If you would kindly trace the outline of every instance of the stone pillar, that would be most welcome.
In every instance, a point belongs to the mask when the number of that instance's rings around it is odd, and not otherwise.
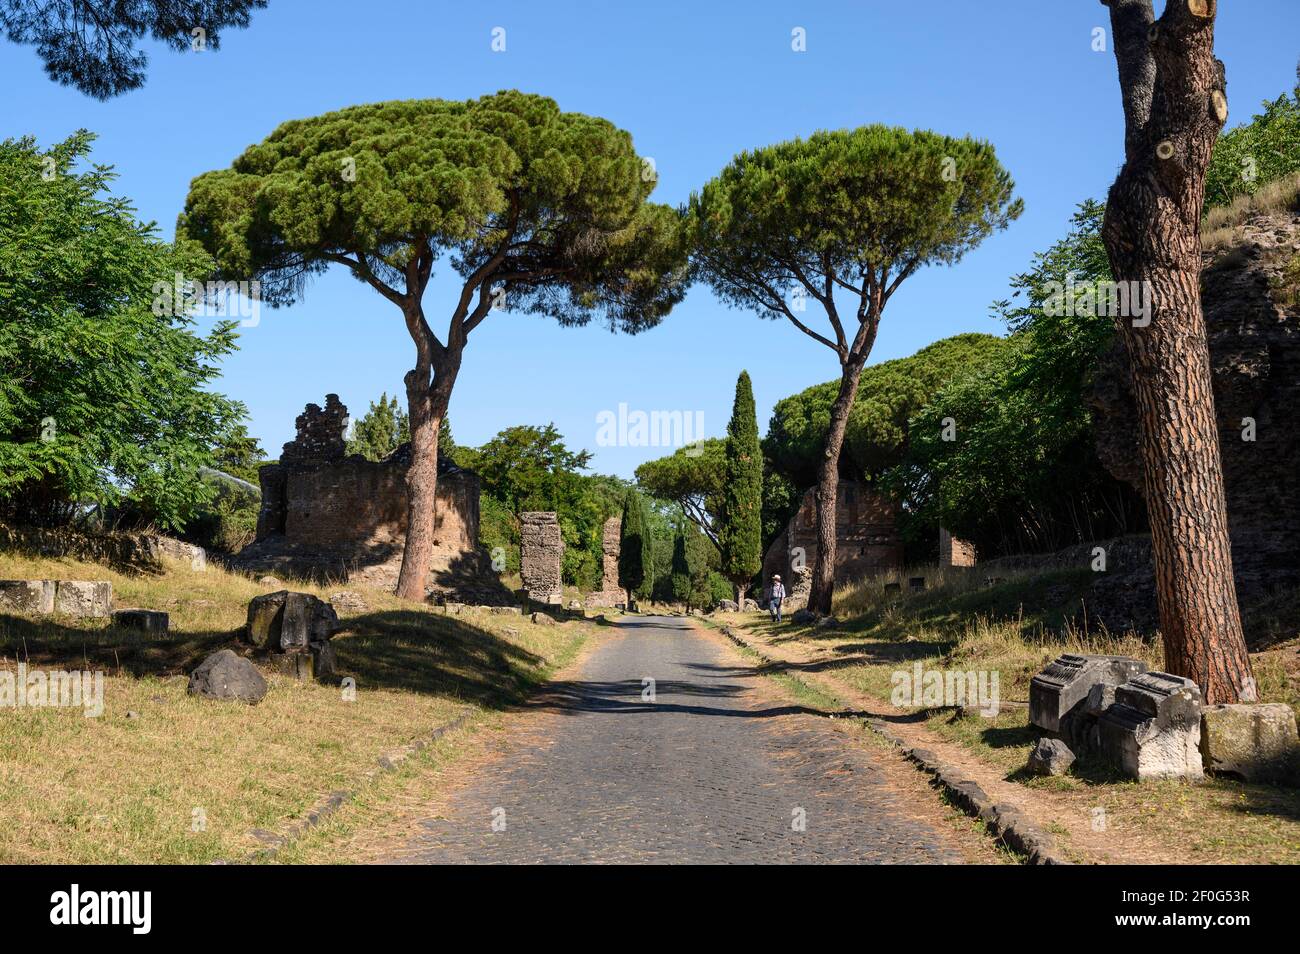
[[[600,589],[588,595],[587,606],[604,607],[614,606],[625,601],[627,595],[619,588],[618,566],[621,549],[621,516],[612,516],[606,520],[603,526],[602,545],[602,579]]]
[[[941,528],[939,539],[939,566],[944,567],[974,567],[977,563],[975,546],[971,543],[954,537],[945,529]]]
[[[521,515],[521,578],[527,598],[535,602],[562,604],[562,568],[563,544],[559,522],[555,512],[526,512]]]

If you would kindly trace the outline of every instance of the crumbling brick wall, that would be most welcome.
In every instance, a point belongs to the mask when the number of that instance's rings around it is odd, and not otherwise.
[[[974,567],[977,562],[976,550],[973,544],[968,541],[953,537],[946,529],[941,528],[939,532],[939,566],[944,567]]]
[[[835,579],[838,585],[877,573],[902,568],[904,556],[903,544],[897,530],[898,506],[886,496],[856,482],[840,480],[837,493]],[[803,496],[800,507],[785,529],[770,546],[765,556],[763,568],[764,599],[773,575],[781,574],[792,605],[805,602],[818,552],[815,488],[810,488]]]
[[[387,588],[395,587],[405,539],[407,512],[405,477],[410,458],[409,445],[404,445],[383,461],[373,461],[346,453],[347,408],[331,393],[324,408],[310,403],[297,420],[297,438],[284,446],[280,462],[260,468],[262,499],[255,541],[236,557],[236,565],[252,570],[287,573],[321,579],[350,579]],[[434,591],[458,591],[468,586],[500,587],[488,570],[478,540],[479,512],[479,477],[440,456],[436,497],[434,549],[428,586]]]

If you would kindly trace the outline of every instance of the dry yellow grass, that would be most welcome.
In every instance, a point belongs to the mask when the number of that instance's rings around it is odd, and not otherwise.
[[[271,588],[214,567],[201,574],[177,565],[162,577],[126,576],[97,565],[0,553],[0,578],[110,579],[118,606],[136,605],[171,612],[172,637],[155,642],[127,636],[102,623],[0,616],[0,668],[13,669],[21,659],[33,667],[105,670],[105,711],[98,719],[71,708],[0,709],[0,811],[7,823],[0,832],[0,863],[195,862],[242,857],[259,845],[247,834],[252,828],[280,829],[333,790],[359,788],[382,754],[422,737],[461,714],[507,707],[578,648],[589,629],[585,623],[537,627],[523,617],[470,613],[452,618],[379,592],[361,591],[369,609],[343,617],[347,629],[335,639],[341,668],[357,678],[356,701],[347,701],[338,687],[300,683],[264,670],[271,691],[254,707],[189,697],[185,673],[209,652],[232,643],[250,598]],[[290,587],[327,596],[330,589],[293,582]]]
[[[1294,206],[1300,198],[1300,174],[1279,178],[1263,186],[1255,194],[1239,196],[1226,206],[1218,206],[1209,210],[1202,224],[1202,242],[1204,249],[1212,251],[1226,248],[1233,244],[1235,229],[1251,215],[1260,212],[1279,211]]]

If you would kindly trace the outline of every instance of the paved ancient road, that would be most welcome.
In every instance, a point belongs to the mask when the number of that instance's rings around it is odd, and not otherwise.
[[[402,862],[499,862],[522,863],[619,862],[813,862],[958,863],[963,859],[938,830],[905,813],[901,796],[872,760],[885,757],[848,737],[827,720],[777,699],[767,678],[753,673],[738,654],[677,618],[639,617],[602,636],[570,682],[558,682],[536,705],[555,711],[546,731],[507,741],[505,754],[450,797],[440,817],[422,821],[408,844],[387,860]],[[645,678],[654,679],[654,701],[642,701]]]

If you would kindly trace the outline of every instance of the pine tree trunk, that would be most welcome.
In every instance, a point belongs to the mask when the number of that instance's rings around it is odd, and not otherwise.
[[[865,354],[861,360],[845,365],[837,397],[831,407],[830,422],[822,459],[818,469],[818,479],[815,493],[818,548],[807,606],[809,610],[820,615],[829,615],[832,610],[836,548],[836,523],[840,457],[848,419],[858,388],[862,367],[865,362]]]
[[[411,454],[409,467],[405,479],[407,491],[407,528],[402,561],[396,592],[399,597],[422,602],[426,599],[427,577],[434,547],[439,436],[459,364],[458,355],[456,360],[438,368],[430,385],[423,385],[418,369],[408,375],[407,383]]]
[[[1235,591],[1209,353],[1200,296],[1201,253],[1200,228],[1205,176],[1215,140],[1226,115],[1222,64],[1213,57],[1213,0],[1171,0],[1158,24],[1150,20],[1150,0],[1111,0],[1127,123],[1126,162],[1110,192],[1103,235],[1116,282],[1139,282],[1150,308],[1150,317],[1116,316],[1119,331],[1128,353],[1139,420],[1146,503],[1152,532],[1158,608],[1168,671],[1193,679],[1201,688],[1205,704],[1234,702],[1255,696]]]

